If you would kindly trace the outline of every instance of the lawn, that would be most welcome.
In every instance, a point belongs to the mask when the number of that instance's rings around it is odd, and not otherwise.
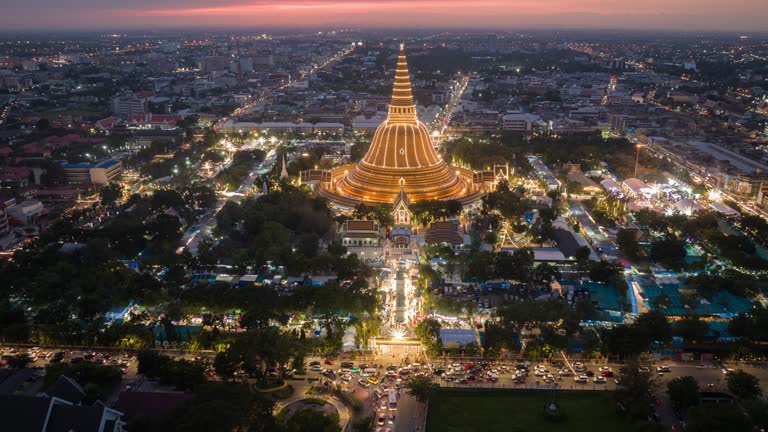
[[[629,422],[619,416],[612,401],[612,391],[557,391],[556,400],[565,418],[556,423],[545,418],[543,412],[544,406],[552,400],[552,392],[548,391],[476,389],[443,389],[430,398],[426,432],[553,432],[557,431],[580,432],[614,432],[628,429]]]

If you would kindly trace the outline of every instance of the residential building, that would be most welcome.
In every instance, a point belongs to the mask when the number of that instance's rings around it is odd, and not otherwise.
[[[116,96],[112,100],[112,111],[115,116],[124,117],[143,115],[148,111],[148,104],[146,99],[129,93]]]
[[[89,432],[124,432],[125,424],[121,419],[123,414],[116,410],[108,408],[100,402],[89,406],[83,405],[75,405],[57,397],[16,395],[4,394],[0,396],[0,416],[3,430],[18,432],[55,432],[66,431]]]

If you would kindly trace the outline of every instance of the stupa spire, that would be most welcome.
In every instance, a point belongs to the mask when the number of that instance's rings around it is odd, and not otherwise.
[[[413,97],[404,44],[401,43],[396,69],[393,88],[393,93],[389,108],[388,121],[393,122],[416,122],[416,109]]]

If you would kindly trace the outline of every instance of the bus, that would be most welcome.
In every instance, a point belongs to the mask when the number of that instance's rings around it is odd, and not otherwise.
[[[388,391],[389,407],[390,410],[396,410],[397,408],[397,393],[395,389],[389,389]]]

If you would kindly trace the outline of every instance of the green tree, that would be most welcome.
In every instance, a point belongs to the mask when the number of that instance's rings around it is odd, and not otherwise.
[[[762,390],[760,386],[758,378],[751,374],[739,369],[726,375],[726,381],[728,390],[740,399],[753,399],[762,395]]]
[[[634,420],[646,420],[653,412],[654,400],[658,384],[651,375],[639,372],[639,365],[637,361],[632,360],[627,363],[620,374],[618,380],[617,388],[614,395],[621,410]]]
[[[670,398],[673,409],[680,413],[685,412],[690,408],[699,405],[700,399],[699,387],[695,378],[691,376],[682,376],[674,379],[667,383],[667,392]]]
[[[685,258],[687,253],[685,247],[685,241],[676,239],[672,236],[668,236],[661,240],[654,241],[651,246],[650,254],[650,258],[674,269],[682,269],[685,265]]]
[[[214,358],[213,365],[214,370],[219,377],[223,380],[229,380],[233,378],[237,368],[237,359],[231,354],[229,350],[218,352]]]
[[[674,334],[683,338],[687,343],[700,342],[705,338],[709,330],[709,325],[698,316],[696,315],[687,315],[675,323],[673,330]]]
[[[432,395],[439,389],[438,385],[432,382],[431,378],[427,375],[420,375],[409,378],[404,385],[409,395],[413,397],[419,402],[423,404],[427,403]]]
[[[302,410],[292,415],[286,423],[286,432],[340,432],[341,428],[339,424],[338,413],[331,416],[316,411],[308,410]]]
[[[416,336],[426,348],[428,352],[432,355],[438,354],[441,349],[440,332],[442,327],[439,321],[433,318],[427,318],[423,320],[415,327],[414,332]]]
[[[742,401],[742,405],[756,427],[763,431],[768,430],[768,401],[758,398],[754,399]]]
[[[111,207],[115,205],[122,195],[123,193],[123,186],[119,183],[115,182],[111,182],[101,188],[99,192],[100,200],[102,205]]]
[[[636,231],[622,228],[617,231],[616,237],[616,241],[619,248],[625,255],[631,259],[637,258],[640,254],[640,247],[636,235]]]
[[[671,341],[672,329],[666,317],[661,311],[655,310],[651,310],[638,316],[634,324],[639,331],[647,338],[648,342],[656,341],[665,342]]]
[[[8,365],[12,368],[17,369],[21,369],[25,368],[28,364],[32,362],[31,358],[28,354],[24,353],[20,353],[12,356],[8,360]]]

